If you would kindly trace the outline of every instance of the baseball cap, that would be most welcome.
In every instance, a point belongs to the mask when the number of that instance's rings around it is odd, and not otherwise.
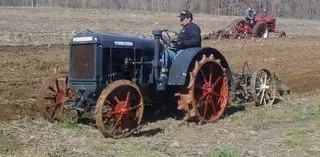
[[[179,13],[181,14],[177,17],[184,18],[189,18],[193,19],[193,17],[192,13],[188,10],[183,10]]]

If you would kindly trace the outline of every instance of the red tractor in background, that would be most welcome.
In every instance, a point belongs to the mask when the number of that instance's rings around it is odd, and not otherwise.
[[[236,39],[248,37],[267,38],[269,37],[269,33],[274,33],[278,34],[275,36],[281,37],[286,36],[285,32],[276,28],[276,18],[271,16],[263,15],[258,15],[254,17],[254,22],[251,24],[243,18],[240,18],[235,20],[224,29],[223,30],[219,30],[216,32],[213,31],[208,34],[203,36],[203,39],[232,38],[236,38]]]
[[[259,15],[254,17],[254,23],[253,25],[249,24],[246,20],[242,19],[239,19],[235,20],[235,24],[234,31],[237,35],[243,35],[247,36],[247,35],[256,37],[261,38],[266,38],[269,36],[269,32],[271,32],[279,34],[279,36],[284,36],[286,35],[284,31],[276,29],[276,20],[275,18],[270,16]]]

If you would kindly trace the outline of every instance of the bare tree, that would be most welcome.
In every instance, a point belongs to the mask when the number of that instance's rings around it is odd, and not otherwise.
[[[266,9],[270,15],[284,17],[302,18],[315,19],[319,19],[320,11],[320,0],[248,0],[0,0],[0,6],[21,6],[40,7],[44,6],[55,7],[86,8],[90,8],[124,10],[144,10],[162,12],[176,12],[182,9],[189,9],[196,13],[202,13],[218,15],[223,15],[242,16],[245,8],[250,6],[260,13],[263,13]]]

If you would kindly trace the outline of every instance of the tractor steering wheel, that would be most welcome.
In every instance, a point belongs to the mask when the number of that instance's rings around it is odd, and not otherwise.
[[[172,48],[176,46],[178,39],[178,33],[174,31],[170,30],[167,30],[165,29],[161,31],[161,39],[166,46],[167,44],[167,46]]]

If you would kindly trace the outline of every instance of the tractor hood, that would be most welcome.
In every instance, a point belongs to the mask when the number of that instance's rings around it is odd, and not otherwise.
[[[73,36],[70,42],[71,45],[76,44],[99,44],[103,47],[124,48],[129,48],[144,49],[148,48],[149,49],[154,49],[154,41],[153,37],[149,37],[133,35],[104,32],[94,32],[89,30],[85,30]]]

